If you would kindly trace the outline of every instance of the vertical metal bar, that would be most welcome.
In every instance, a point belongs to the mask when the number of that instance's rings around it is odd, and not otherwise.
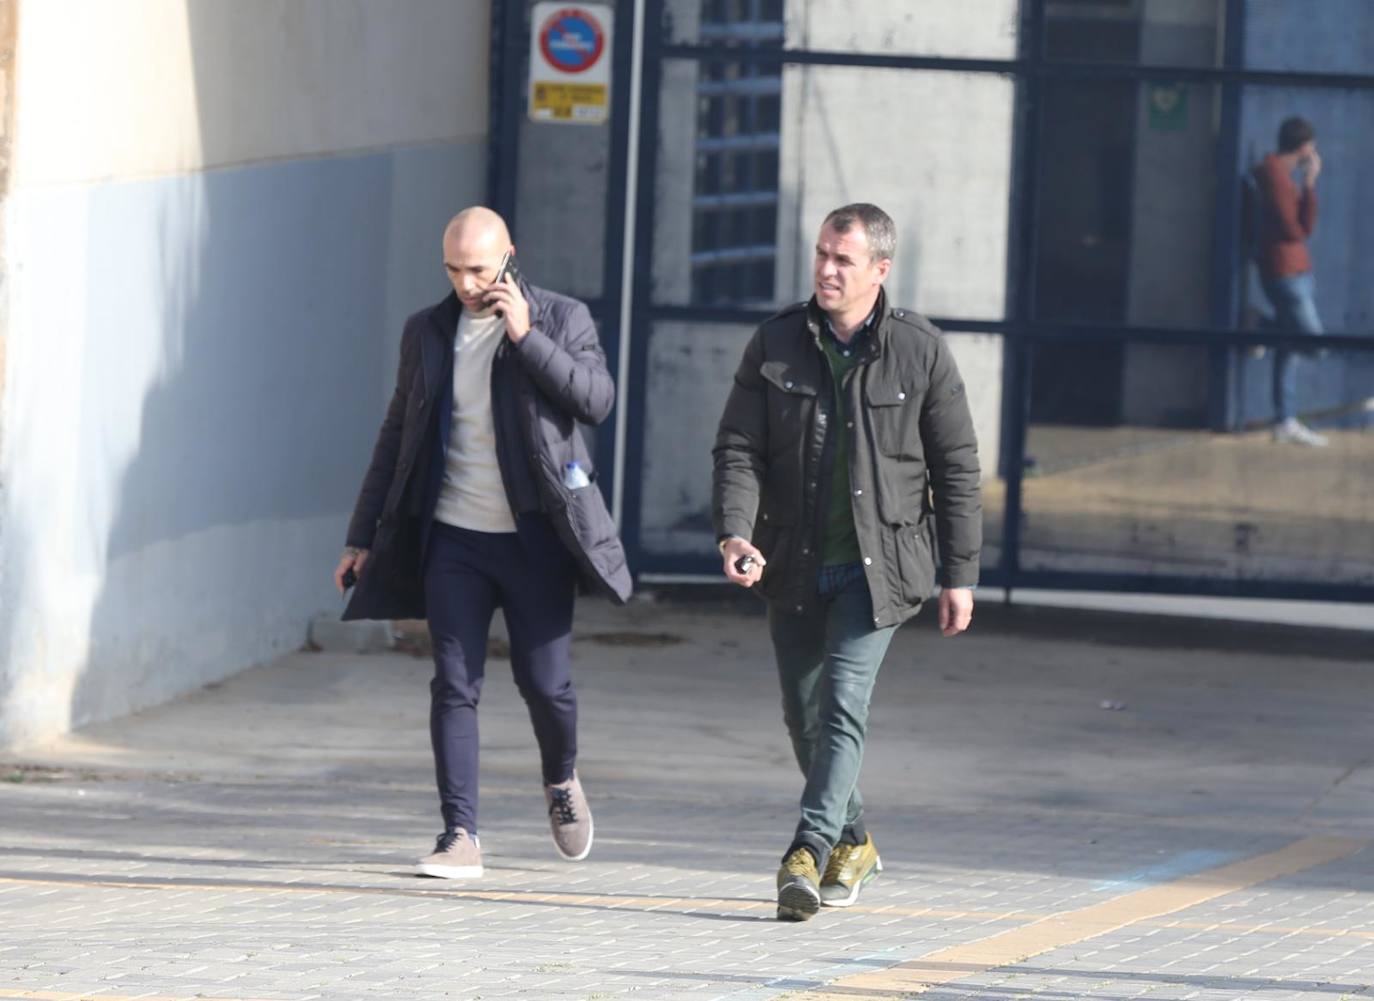
[[[1006,505],[1002,513],[1002,565],[1007,583],[1007,602],[1011,597],[1021,566],[1021,484],[1026,452],[1026,423],[1031,415],[1031,344],[1023,331],[1035,318],[1036,238],[1039,225],[1040,133],[1044,94],[1044,79],[1038,71],[1044,58],[1044,0],[1021,0],[1020,58],[1029,71],[1020,79],[1022,137],[1015,150],[1014,200],[1017,217],[1014,248],[1015,294],[1011,316],[1016,334],[1007,338],[1006,395],[1011,411],[1006,440]]]
[[[489,138],[487,172],[487,204],[503,216],[512,232],[518,231],[516,218],[519,132],[523,105],[521,70],[528,39],[525,28],[527,0],[493,0],[491,11],[492,58],[489,76]]]
[[[631,371],[636,233],[636,212],[645,17],[645,0],[633,0],[631,12],[617,30],[616,59],[613,76],[617,93],[613,99],[611,169],[608,186],[608,211],[620,191],[624,196],[609,213],[606,231],[606,254],[603,285],[604,300],[617,308],[615,330],[607,360],[616,373],[617,403],[613,425],[602,429],[613,465],[610,504],[616,526],[622,525],[626,469],[625,459],[629,409],[638,394],[631,380]]]
[[[502,73],[505,61],[503,54],[505,8],[514,0],[492,0],[490,11],[490,29],[492,58],[488,69],[488,135],[485,190],[487,205],[494,207],[497,203],[499,180],[502,174],[501,159],[500,129],[504,116],[504,80]]]
[[[637,157],[633,165],[636,177],[633,207],[634,244],[632,257],[628,258],[633,275],[626,333],[622,343],[628,355],[621,358],[622,386],[631,393],[627,405],[623,408],[624,436],[621,519],[621,534],[632,572],[638,565],[642,550],[642,472],[644,460],[647,395],[647,348],[652,333],[649,315],[653,278],[653,237],[662,59],[659,27],[662,23],[662,0],[644,0],[641,37],[642,57]]]
[[[1240,179],[1245,166],[1242,162],[1240,145],[1242,88],[1239,83],[1228,81],[1220,84],[1220,112],[1217,132],[1214,219],[1212,291],[1213,308],[1210,322],[1219,329],[1230,329],[1237,324],[1237,267],[1248,268],[1248,263],[1240,260],[1238,234],[1240,227]],[[1219,346],[1211,352],[1209,378],[1209,425],[1220,432],[1241,424],[1242,389],[1233,375],[1238,375],[1244,359],[1243,349]],[[1229,70],[1244,68],[1245,0],[1225,0],[1223,66]]]
[[[1018,44],[1019,56],[1030,70],[1020,78],[1020,118],[1024,135],[1014,151],[1016,176],[1013,186],[1015,230],[1014,259],[1015,288],[1012,317],[1017,333],[1004,341],[1005,401],[1010,410],[1004,446],[1006,458],[1002,561],[1008,601],[1017,582],[1020,563],[1023,470],[1030,405],[1030,354],[1033,346],[1023,331],[1035,318],[1035,255],[1038,231],[1039,145],[1042,122],[1044,77],[1038,72],[1044,58],[1043,43],[1045,0],[1022,0]]]

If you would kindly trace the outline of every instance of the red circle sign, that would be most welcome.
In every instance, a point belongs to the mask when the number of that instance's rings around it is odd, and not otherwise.
[[[557,11],[545,21],[539,32],[540,49],[545,59],[557,70],[567,73],[581,73],[595,65],[603,52],[605,40],[603,31],[597,19],[581,8],[569,7]]]

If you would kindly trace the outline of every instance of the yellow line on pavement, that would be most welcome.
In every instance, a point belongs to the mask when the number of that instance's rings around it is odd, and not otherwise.
[[[1131,925],[1170,914],[1255,885],[1350,856],[1365,847],[1368,841],[1333,837],[1313,837],[1300,840],[1281,849],[1134,892],[1094,905],[1048,917],[974,942],[941,949],[881,971],[865,972],[842,977],[816,990],[797,993],[808,1001],[853,1001],[865,998],[890,998],[922,993],[933,987],[1009,965]]]
[[[282,999],[240,998],[223,998],[201,993],[192,995],[160,996],[141,994],[130,996],[109,994],[101,992],[80,993],[49,991],[15,991],[0,988],[0,1001],[71,1001],[282,1001]]]
[[[461,888],[438,881],[415,879],[421,886],[379,886],[240,880],[175,879],[118,879],[76,874],[34,874],[30,876],[0,876],[0,884],[109,890],[194,891],[204,892],[404,897],[441,900],[466,900],[534,906],[563,906],[660,911],[672,909],[688,913],[773,911],[772,899],[754,899],[666,896],[628,896],[547,890],[488,890]],[[1236,879],[1231,874],[1269,859],[1287,858],[1302,846],[1345,844],[1354,846],[1336,858],[1357,850],[1365,843],[1338,839],[1310,839],[1278,852],[1134,893],[1103,904],[1062,915],[1030,911],[901,907],[889,904],[859,905],[847,909],[849,913],[868,913],[883,916],[978,922],[1013,922],[1034,928],[1072,916],[1097,914],[1099,908],[1138,900],[1161,889],[1185,887],[1199,880]],[[1303,934],[1328,937],[1349,936],[1374,937],[1374,929],[1347,929],[1175,921],[1154,922],[1152,918],[1180,908],[1171,908],[1133,918],[1131,923],[1144,922],[1165,927],[1214,928],[1242,933],[1267,931],[1279,934]],[[435,888],[421,888],[427,882]],[[1232,892],[1230,886],[1218,892]]]

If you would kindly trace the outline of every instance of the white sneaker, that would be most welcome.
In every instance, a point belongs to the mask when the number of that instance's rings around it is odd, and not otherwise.
[[[1313,447],[1324,447],[1329,444],[1328,439],[1324,436],[1310,429],[1295,418],[1289,418],[1273,426],[1273,441],[1283,443],[1290,443]]]

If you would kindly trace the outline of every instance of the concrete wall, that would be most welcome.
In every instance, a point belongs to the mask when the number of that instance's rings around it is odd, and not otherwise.
[[[486,150],[488,12],[478,0],[410,0],[404,13],[360,0],[24,0],[19,17],[13,173],[4,215],[9,231],[6,387],[0,411],[0,745],[26,742],[156,702],[302,644],[310,617],[339,606],[328,579],[392,379],[401,319],[444,293],[438,237],[449,212],[482,198]]]
[[[1019,0],[964,0],[956,5],[939,0],[907,0],[901,3],[875,4],[868,0],[787,0],[785,15],[789,47],[819,50],[973,58],[1013,58],[1016,53],[1019,10]]]
[[[8,194],[12,163],[15,66],[14,48],[17,25],[17,0],[0,0],[0,207]],[[3,431],[3,402],[5,393],[6,357],[8,318],[8,294],[10,279],[7,243],[8,229],[3,211],[0,211],[0,431]],[[4,489],[4,480],[0,477],[0,494]]]

